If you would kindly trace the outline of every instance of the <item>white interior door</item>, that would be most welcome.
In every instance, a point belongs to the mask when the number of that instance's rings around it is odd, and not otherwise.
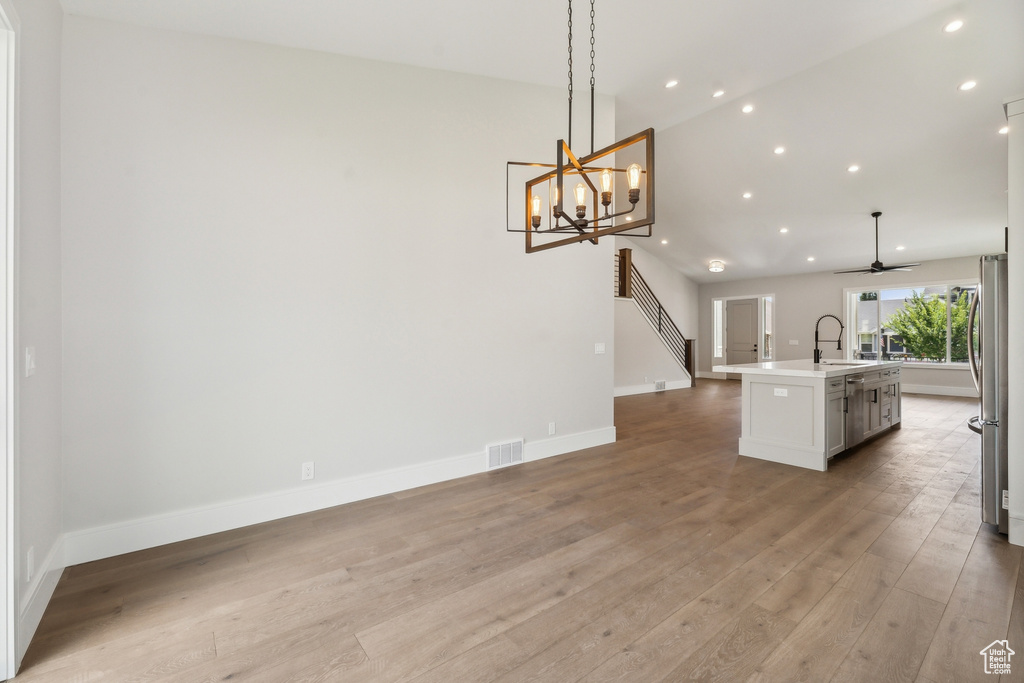
[[[758,298],[732,300],[726,301],[726,363],[730,365],[758,362],[758,351],[757,344],[759,331],[758,312]]]

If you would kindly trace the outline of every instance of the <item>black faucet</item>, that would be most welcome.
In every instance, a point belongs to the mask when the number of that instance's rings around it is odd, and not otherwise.
[[[837,350],[842,350],[842,337],[844,326],[842,322],[837,316],[830,314],[826,314],[818,318],[816,323],[814,336],[815,340],[814,356],[813,361],[816,364],[821,362],[822,358],[822,353],[818,347],[819,343],[819,327],[822,320],[826,318],[833,318],[839,323],[840,327],[838,338],[835,340],[820,340],[824,342],[837,342]]]

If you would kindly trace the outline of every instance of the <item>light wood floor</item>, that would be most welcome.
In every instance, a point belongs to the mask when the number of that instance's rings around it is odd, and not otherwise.
[[[986,681],[980,649],[1004,637],[1018,653],[1013,680],[1024,680],[1024,573],[1019,572],[1022,551],[979,522],[978,440],[965,426],[976,405],[965,399],[904,396],[904,428],[836,459],[826,474],[737,456],[739,384],[705,380],[697,388],[616,399],[618,443],[298,517],[70,568],[64,574],[16,681],[393,681],[439,682],[604,681]]]

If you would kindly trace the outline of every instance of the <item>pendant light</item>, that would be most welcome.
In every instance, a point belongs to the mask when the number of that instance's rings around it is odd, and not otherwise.
[[[654,129],[650,128],[594,151],[595,90],[594,63],[595,0],[590,1],[590,73],[591,103],[590,154],[578,157],[572,150],[573,63],[572,58],[572,0],[568,0],[569,32],[568,140],[558,140],[556,144],[556,163],[506,162],[507,231],[525,233],[526,252],[530,253],[585,241],[597,244],[600,237],[617,234],[635,237],[650,237],[654,222]],[[525,202],[521,204],[513,197],[511,174],[521,166],[533,175],[537,168],[549,169],[525,181]],[[521,227],[513,227],[519,220],[512,221],[516,206],[526,207]],[[570,215],[563,205],[567,195],[574,209]]]

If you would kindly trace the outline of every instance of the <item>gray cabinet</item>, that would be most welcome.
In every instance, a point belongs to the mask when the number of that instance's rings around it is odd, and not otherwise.
[[[849,401],[856,403],[847,409],[856,415],[856,419],[847,417],[848,431],[846,435],[847,446],[853,446],[888,429],[901,421],[901,412],[899,368],[864,374],[862,383],[856,392],[849,393]]]
[[[901,400],[900,377],[900,368],[895,368],[890,371],[889,378],[891,410],[890,411],[891,419],[890,424],[895,427],[901,424]]]
[[[884,380],[875,372],[875,378],[865,381],[866,419],[865,439],[873,436],[888,426],[885,422],[885,408],[884,393],[886,389]]]

